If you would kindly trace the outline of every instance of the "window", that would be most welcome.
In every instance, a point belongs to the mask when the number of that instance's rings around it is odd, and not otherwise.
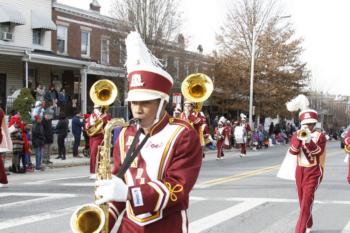
[[[175,78],[178,79],[179,79],[179,60],[180,59],[176,58],[174,60],[174,65],[176,73]]]
[[[109,40],[107,39],[102,39],[101,42],[101,64],[109,64]]]
[[[199,72],[199,64],[195,64],[195,70],[194,70],[196,73]]]
[[[41,45],[42,37],[42,30],[40,29],[34,29],[33,32],[33,44],[37,45]]]
[[[86,31],[81,31],[81,55],[84,56],[90,56],[90,32]]]
[[[67,40],[68,28],[64,26],[58,25],[57,28],[57,52],[62,54],[66,54],[67,52]]]
[[[10,32],[10,23],[0,23],[0,32]]]
[[[185,64],[184,69],[185,73],[185,77],[189,75],[189,64]]]
[[[122,41],[124,40],[119,40],[119,47],[120,51],[119,62],[120,64],[124,65],[126,61],[126,47],[124,42]]]

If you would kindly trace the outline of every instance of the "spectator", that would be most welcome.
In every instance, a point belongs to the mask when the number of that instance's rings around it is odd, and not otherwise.
[[[65,160],[66,158],[65,137],[66,139],[68,132],[68,124],[69,124],[68,120],[65,115],[66,114],[61,113],[57,124],[55,130],[58,136],[57,145],[58,143],[58,157],[55,158]]]
[[[46,91],[44,86],[40,84],[38,84],[35,90],[36,94],[36,100],[39,101],[43,101],[44,99],[45,93]]]
[[[43,122],[42,120],[42,124],[44,129],[44,135],[45,137],[43,149],[43,163],[46,164],[52,164],[51,160],[50,162],[51,150],[51,146],[53,142],[53,137],[52,120],[52,116],[49,112],[45,112]]]
[[[72,131],[74,138],[73,153],[73,157],[78,157],[80,158],[78,150],[80,144],[81,138],[82,129],[84,124],[83,123],[80,119],[80,111],[76,111],[74,116],[72,119]]]
[[[42,155],[42,149],[45,142],[44,128],[42,122],[42,118],[38,115],[35,116],[35,121],[32,128],[32,143],[35,150],[35,159],[36,161],[35,170],[39,171],[44,169],[43,168],[41,165]]]

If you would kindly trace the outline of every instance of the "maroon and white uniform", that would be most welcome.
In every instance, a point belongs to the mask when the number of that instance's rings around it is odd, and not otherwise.
[[[344,144],[346,145],[350,145],[350,129],[349,129],[344,140]],[[348,171],[347,180],[350,185],[350,157],[348,154]]]
[[[1,107],[0,110],[0,184],[6,184],[8,183],[7,176],[5,171],[3,158],[1,153],[13,151],[12,150],[12,144],[6,123],[5,118],[5,114]]]
[[[187,117],[185,113],[186,112],[182,112],[180,116],[181,119],[190,123],[195,129],[198,135],[200,135],[201,128],[202,122],[203,124],[203,120],[202,117],[198,114],[193,113],[195,112],[190,113]]]
[[[304,233],[306,230],[306,228],[311,228],[313,224],[312,213],[311,214],[314,198],[314,194],[322,180],[325,162],[325,154],[326,138],[324,134],[316,131],[311,133],[311,142],[303,144],[297,137],[297,132],[292,136],[289,151],[292,154],[297,156],[297,162],[296,173],[295,175],[300,208],[300,214],[297,223],[295,231],[297,233]]]
[[[98,133],[93,136],[90,136],[89,140],[90,148],[90,174],[94,174],[96,170],[96,162],[98,150],[98,148],[101,144],[103,140],[104,135],[102,130]],[[111,118],[109,114],[103,114],[99,116],[95,113],[92,113],[86,123],[85,128],[88,129],[99,119],[102,119],[104,123],[103,128]]]
[[[219,124],[219,126],[215,128],[215,130],[214,134],[217,141],[216,143],[217,151],[217,159],[224,157],[223,149],[224,139],[230,134],[229,129]]]
[[[170,233],[187,232],[188,225],[187,214],[187,210],[189,203],[189,194],[195,184],[201,166],[202,156],[201,148],[197,134],[191,125],[187,122],[180,119],[172,118],[168,114],[164,114],[160,121],[153,126],[150,132],[150,137],[124,176],[125,183],[129,186],[128,190],[130,199],[126,202],[116,202],[110,203],[110,227],[112,227],[122,210],[126,208],[126,212],[123,217],[118,233],[135,233],[144,232],[161,233],[165,232]],[[116,141],[113,153],[114,161],[113,175],[117,173],[133,140],[137,130],[135,126],[130,126],[122,129],[120,135]],[[139,142],[145,137],[142,133]]]
[[[239,125],[240,126],[244,128],[246,134],[245,136],[244,143],[239,143],[240,145],[240,150],[241,156],[245,156],[246,155],[246,151],[247,139],[246,140],[247,135],[251,130],[250,125],[244,120],[240,122]]]

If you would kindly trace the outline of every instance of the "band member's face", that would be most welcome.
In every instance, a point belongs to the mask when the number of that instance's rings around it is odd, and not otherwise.
[[[143,128],[149,128],[152,126],[155,119],[160,101],[159,99],[155,99],[157,100],[141,101],[131,101],[131,110],[133,114],[134,118],[140,119],[140,126]]]
[[[312,132],[316,124],[315,123],[311,123],[309,124],[305,124],[305,127],[306,125],[308,129]]]
[[[184,111],[192,112],[193,108],[194,107],[190,104],[184,104]]]

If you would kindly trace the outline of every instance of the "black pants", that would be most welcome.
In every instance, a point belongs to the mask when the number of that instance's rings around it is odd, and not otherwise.
[[[66,158],[66,154],[65,141],[66,135],[58,135],[58,141],[57,139],[58,147],[58,153],[59,157]]]
[[[73,150],[73,156],[78,156],[78,150],[80,143],[81,138],[81,134],[77,135],[74,135],[74,139]]]

